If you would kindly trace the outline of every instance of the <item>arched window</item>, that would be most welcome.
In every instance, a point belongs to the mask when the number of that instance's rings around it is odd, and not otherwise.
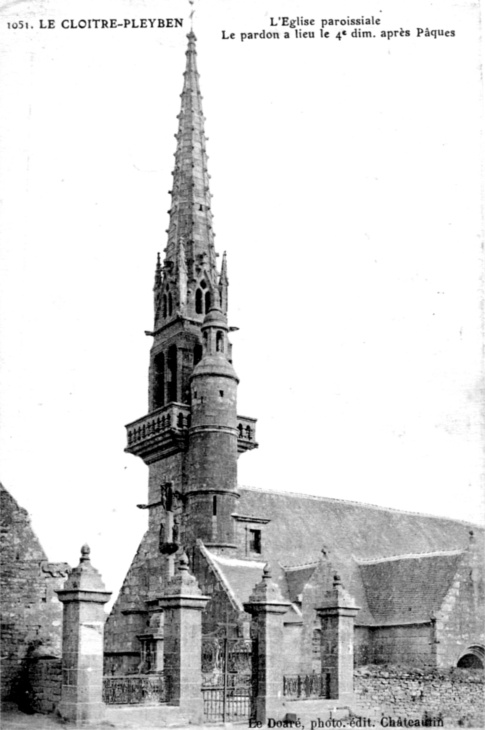
[[[195,309],[197,314],[202,314],[203,312],[203,305],[202,303],[203,299],[202,295],[202,291],[199,287],[196,291],[195,304]]]
[[[154,357],[153,366],[153,401],[152,405],[154,410],[161,407],[165,404],[165,358],[163,353],[159,353]]]
[[[171,345],[168,351],[167,363],[168,377],[168,402],[177,401],[177,346]]]
[[[173,302],[172,293],[170,292],[168,296],[168,315],[170,316],[172,315],[173,307]]]
[[[222,331],[217,331],[216,340],[216,351],[219,352],[223,352],[224,350],[224,336]]]
[[[163,313],[163,318],[166,318],[167,316],[167,298],[166,293],[163,297],[163,310],[162,315]]]
[[[210,309],[211,305],[211,295],[209,291],[208,290],[205,294],[205,313],[208,313]]]

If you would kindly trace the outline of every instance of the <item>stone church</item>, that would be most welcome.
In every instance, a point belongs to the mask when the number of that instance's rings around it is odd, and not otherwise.
[[[418,667],[483,667],[485,640],[483,622],[483,534],[480,528],[464,522],[319,496],[237,486],[237,459],[257,447],[256,418],[237,415],[238,378],[232,356],[228,318],[229,290],[228,265],[225,253],[218,266],[214,240],[204,124],[196,56],[196,37],[189,33],[178,127],[167,246],[155,269],[153,343],[150,356],[148,413],[127,426],[127,452],[142,459],[148,466],[149,480],[147,503],[148,526],[104,629],[106,675],[129,675],[160,671],[163,667],[164,616],[159,600],[183,555],[208,602],[202,614],[202,636],[213,637],[222,628],[233,641],[250,639],[250,617],[244,608],[266,568],[287,606],[283,619],[282,671],[285,677],[311,676],[321,671],[321,623],[316,610],[331,590],[344,592],[353,611],[353,649],[355,665],[394,664]],[[202,653],[208,667],[212,658]]]

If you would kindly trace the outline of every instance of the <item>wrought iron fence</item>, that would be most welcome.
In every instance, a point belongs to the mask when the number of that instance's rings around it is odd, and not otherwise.
[[[225,681],[221,676],[219,685],[205,686],[202,689],[204,708],[204,717],[206,721],[215,722],[233,722],[250,719],[251,713],[251,676],[238,677],[235,675],[226,675]]]
[[[251,717],[252,705],[252,665],[251,660],[253,645],[251,640],[240,637],[227,638],[227,627],[223,626],[217,631],[210,635],[204,635],[202,643],[202,690],[205,720],[211,722],[231,722],[247,720]]]
[[[107,676],[103,678],[103,701],[108,704],[154,704],[166,702],[168,699],[168,690],[167,681],[163,673],[159,673],[151,675],[111,676]]]
[[[324,698],[328,697],[328,685],[329,675],[312,673],[313,674],[297,674],[284,676],[283,681],[283,692],[284,696],[294,699],[307,699]]]

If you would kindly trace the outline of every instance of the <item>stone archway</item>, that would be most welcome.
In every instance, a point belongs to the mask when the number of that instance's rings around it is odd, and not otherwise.
[[[461,655],[457,663],[457,667],[471,669],[485,669],[485,648],[476,644],[467,648]]]

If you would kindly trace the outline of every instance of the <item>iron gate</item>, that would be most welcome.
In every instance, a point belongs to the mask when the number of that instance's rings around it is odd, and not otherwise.
[[[205,720],[213,722],[232,722],[240,720],[249,720],[252,716],[253,679],[252,668],[252,643],[251,639],[235,638],[229,638],[223,626],[221,631],[202,637],[202,688]]]

